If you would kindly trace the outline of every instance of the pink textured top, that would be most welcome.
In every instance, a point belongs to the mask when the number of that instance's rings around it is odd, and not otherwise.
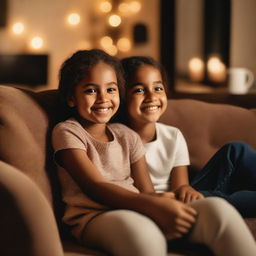
[[[133,184],[134,182],[131,176],[131,171],[130,166],[144,155],[144,147],[138,135],[129,128],[121,124],[109,124],[107,127],[112,134],[113,140],[109,142],[102,142],[95,139],[74,119],[69,119],[56,125],[53,131],[52,140],[55,153],[60,150],[73,148],[78,149],[85,150],[88,156],[105,179],[112,183],[123,187],[134,192],[139,192]],[[85,194],[82,191],[65,169],[58,165],[60,182],[62,186],[62,193],[63,199],[66,204],[65,215],[64,213],[63,221],[72,227],[72,232],[75,237],[79,239],[83,230],[88,222],[95,216],[107,210],[111,210],[109,208],[92,200]],[[57,159],[55,158],[56,162],[58,163]]]

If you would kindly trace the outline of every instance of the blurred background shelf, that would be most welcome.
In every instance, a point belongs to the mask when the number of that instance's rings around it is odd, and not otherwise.
[[[175,92],[171,93],[170,98],[179,99],[185,98],[192,99],[200,100],[212,103],[230,104],[233,105],[248,108],[256,108],[256,88],[252,88],[247,94],[239,95],[233,95],[228,92],[227,86],[224,86],[217,88],[197,83],[191,83],[185,80],[177,79],[175,87]]]

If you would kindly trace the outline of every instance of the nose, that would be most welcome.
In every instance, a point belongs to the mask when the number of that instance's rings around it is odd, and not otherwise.
[[[148,102],[154,101],[156,98],[156,96],[154,92],[150,90],[148,91],[146,91],[145,96],[145,101]]]
[[[106,102],[108,99],[108,94],[104,91],[99,91],[97,95],[97,102],[99,103]]]

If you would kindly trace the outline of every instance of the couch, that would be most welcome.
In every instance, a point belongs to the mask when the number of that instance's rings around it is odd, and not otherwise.
[[[60,195],[60,189],[52,156],[53,152],[50,141],[51,130],[56,121],[56,106],[58,95],[57,90],[50,90],[38,92],[2,85],[0,89],[0,255],[25,256],[102,256],[106,254],[84,248],[74,241],[69,234],[69,230],[60,222],[64,207]],[[162,122],[179,127],[187,140],[191,159],[191,172],[199,170],[217,149],[218,150],[224,143],[235,140],[245,141],[256,149],[256,110],[250,110],[229,105],[205,103],[200,101],[183,99],[175,100],[169,99],[168,104],[168,109],[161,119]],[[245,220],[256,239],[256,218],[246,219]],[[178,255],[199,255],[184,252]],[[177,255],[173,252],[168,255]]]

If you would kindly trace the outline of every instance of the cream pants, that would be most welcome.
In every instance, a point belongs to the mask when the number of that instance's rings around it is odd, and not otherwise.
[[[83,240],[85,245],[93,248],[100,249],[114,256],[167,256],[167,242],[164,235],[156,224],[149,218],[136,212],[127,210],[114,210],[105,213],[94,218],[88,225],[83,236]],[[256,244],[248,228],[238,212],[234,208],[221,198],[212,197],[190,203],[190,206],[197,210],[198,214],[197,221],[190,233],[188,238],[190,242],[202,243],[208,246],[212,251],[214,255],[221,256],[256,256]]]

